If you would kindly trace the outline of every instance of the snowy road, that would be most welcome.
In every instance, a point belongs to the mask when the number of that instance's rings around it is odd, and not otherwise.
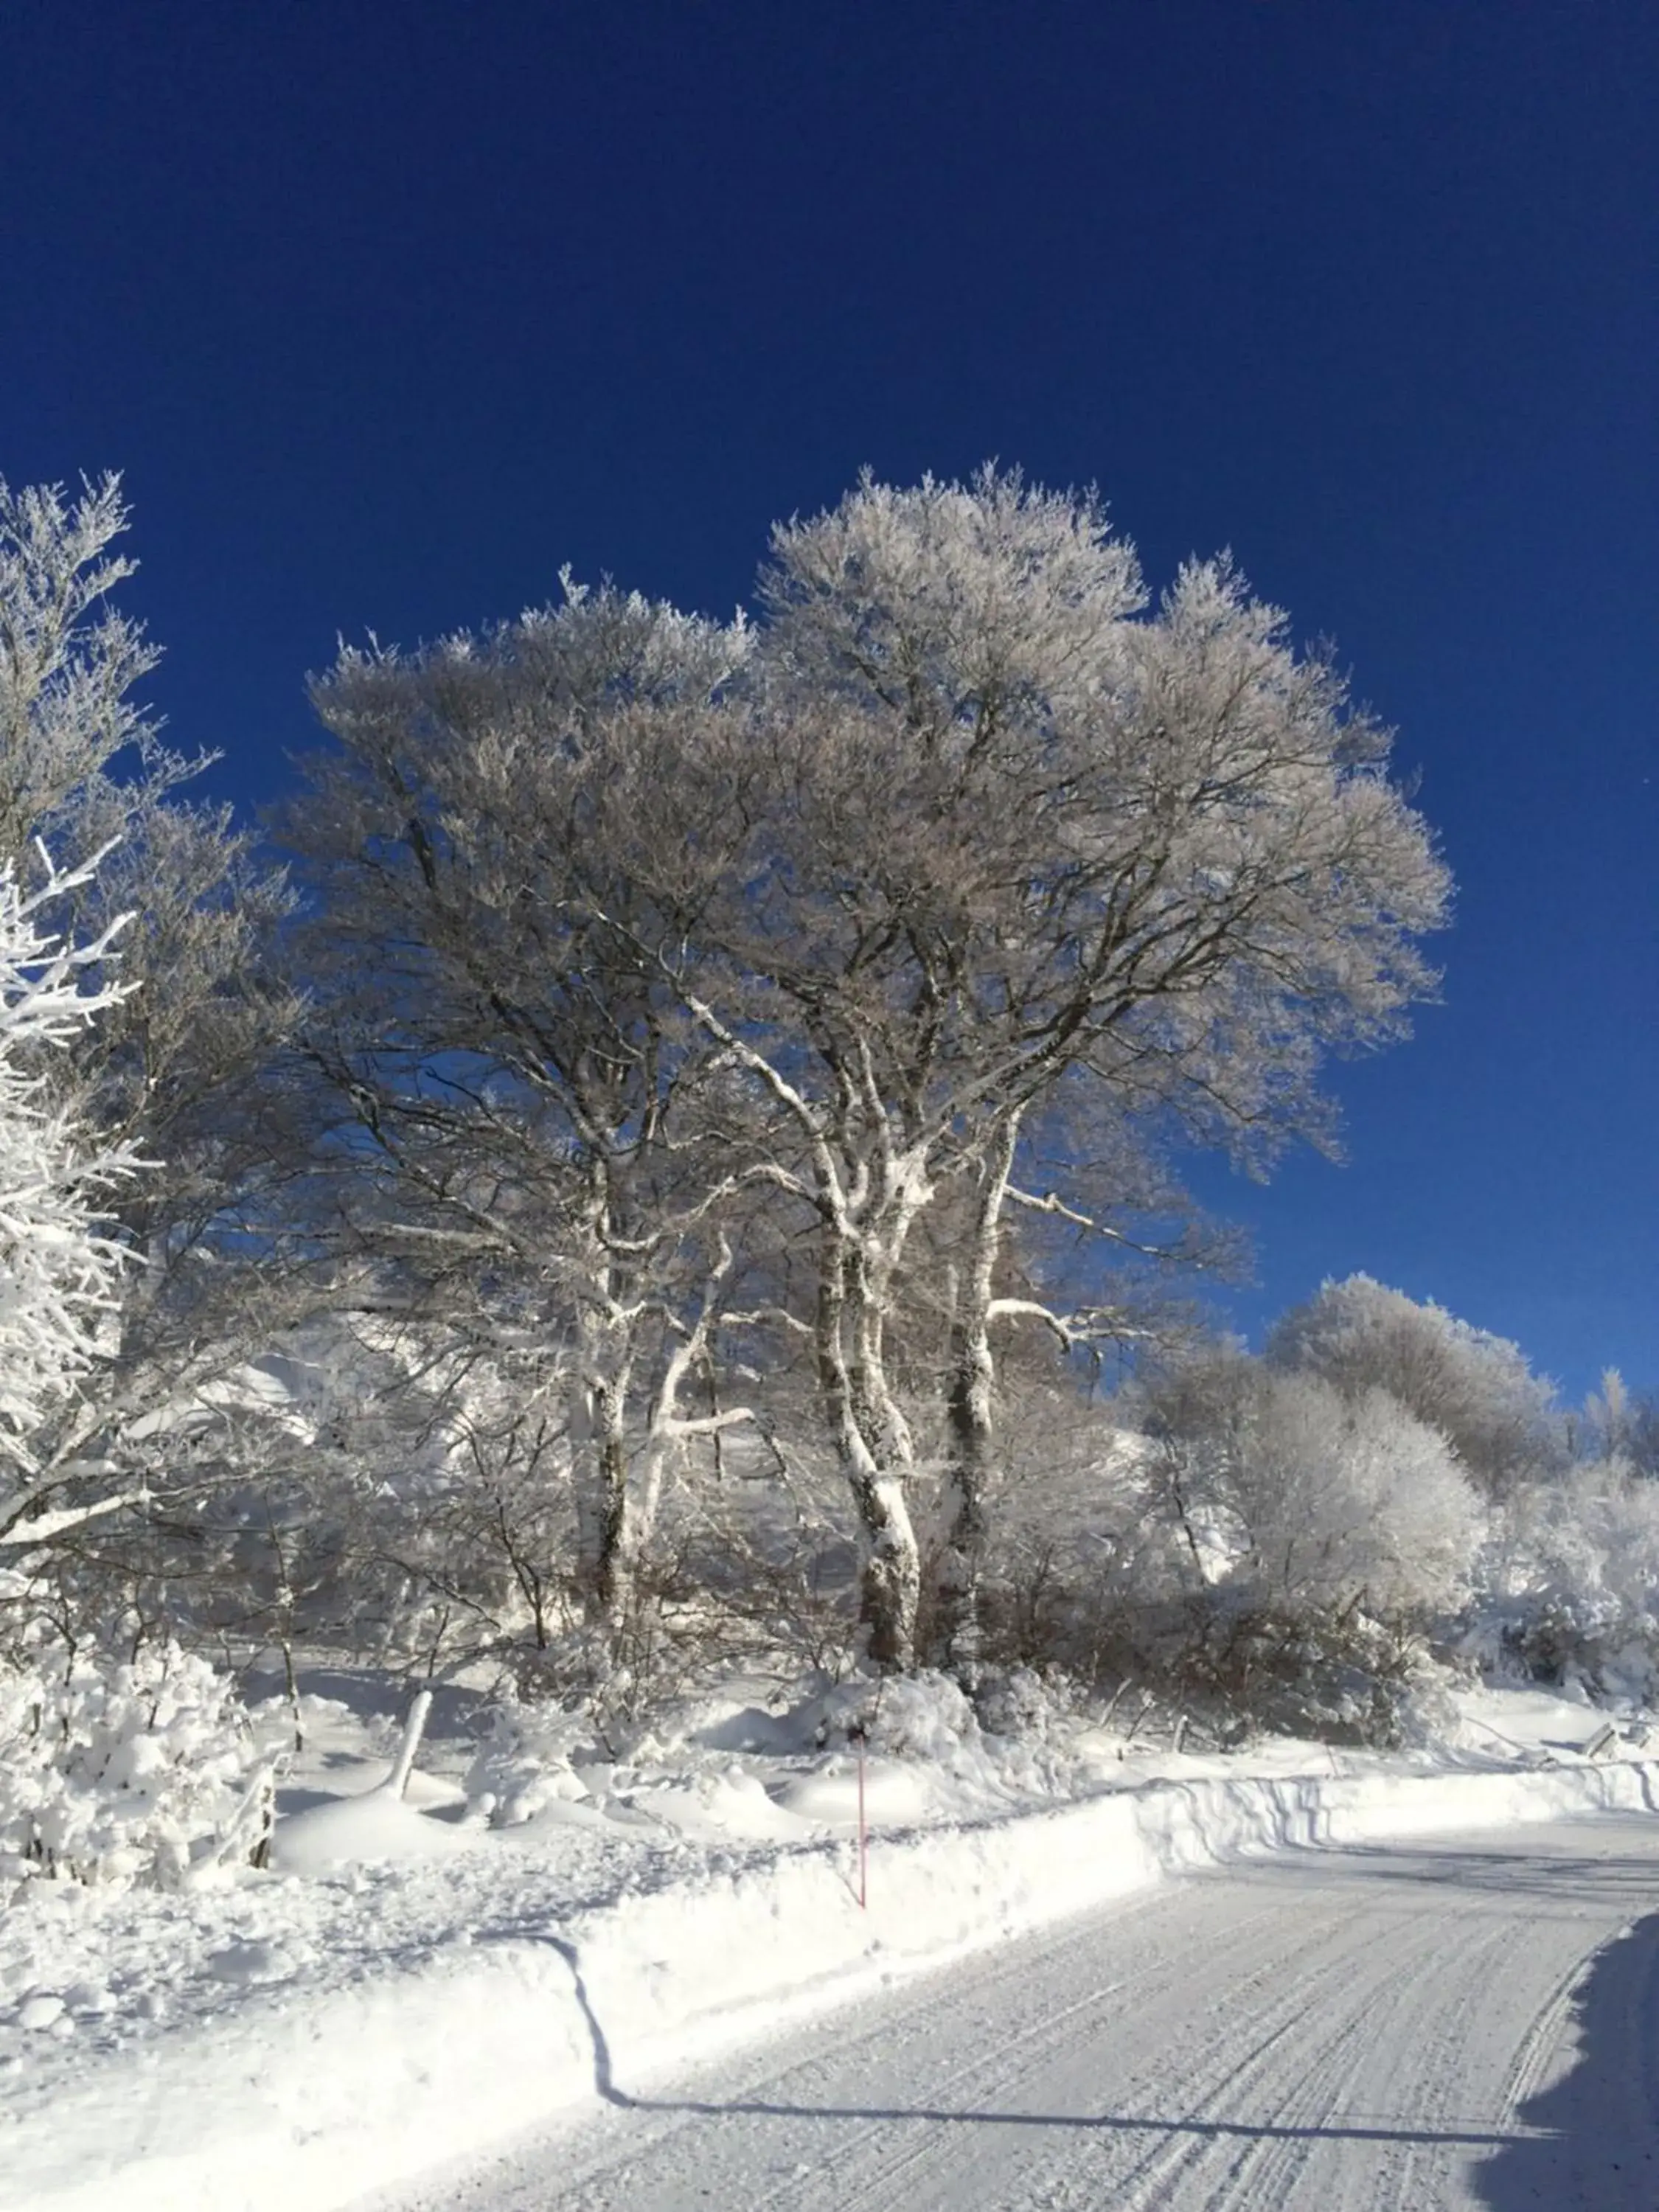
[[[461,2212],[681,2212],[706,2204],[747,2212],[1106,2212],[1106,2208],[1429,2212],[1451,2207],[1652,2211],[1659,2203],[1659,1820],[1616,1815],[1401,1846],[1303,1851],[1198,1876],[896,1987],[636,2099],[617,2082],[600,2116],[406,2203]]]

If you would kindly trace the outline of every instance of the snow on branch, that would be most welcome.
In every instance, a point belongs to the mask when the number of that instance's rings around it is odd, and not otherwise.
[[[10,1518],[0,1526],[0,1547],[17,1547],[35,1545],[131,1504],[149,1504],[153,1493],[144,1486],[82,1505],[61,1508],[26,1518],[21,1504],[15,1508]]]
[[[1174,1247],[1135,1240],[1123,1231],[1066,1203],[1052,1190],[1039,1197],[1009,1184],[1005,1194],[1008,1201],[1031,1212],[1059,1218],[1107,1241],[1150,1258],[1166,1259],[1173,1256]]]
[[[1018,1297],[993,1298],[987,1309],[987,1321],[1010,1318],[1033,1318],[1052,1331],[1068,1352],[1080,1348],[1091,1348],[1106,1340],[1122,1342],[1156,1340],[1158,1331],[1126,1322],[1120,1310],[1105,1308],[1085,1309],[1065,1315],[1039,1301]]]

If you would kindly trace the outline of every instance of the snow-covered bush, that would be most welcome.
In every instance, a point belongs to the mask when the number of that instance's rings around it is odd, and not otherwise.
[[[145,1645],[126,1662],[40,1643],[23,1664],[0,1663],[0,1886],[41,1876],[100,1884],[178,1888],[194,1871],[258,1857],[270,1822],[271,1768],[257,1752],[231,1684],[204,1662],[169,1644]]]
[[[988,1678],[1025,1668],[1051,1678],[1055,1668],[1094,1685],[1126,1665],[1125,1628],[1149,1605],[1178,1600],[1190,1585],[1191,1565],[1185,1538],[1169,1505],[1152,1440],[1136,1431],[1127,1407],[1084,1397],[1067,1380],[1028,1391],[1010,1417],[1004,1471],[987,1496],[989,1531],[981,1595]]]
[[[193,1574],[188,1600],[192,1627],[267,1638],[281,1648],[302,1641],[358,1650],[381,1662],[434,1664],[499,1647],[519,1616],[507,1553],[524,1517],[488,1434],[479,1438],[430,1339],[376,1316],[323,1314],[275,1333],[254,1358],[223,1369],[128,1431],[130,1443],[145,1445],[164,1474],[196,1487]],[[543,1480],[549,1514],[561,1500],[556,1485]]]
[[[1088,1702],[1061,1676],[1044,1681],[1029,1668],[986,1674],[972,1702],[952,1677],[935,1671],[848,1680],[806,1701],[795,1717],[812,1721],[812,1740],[821,1750],[843,1757],[859,1741],[874,1762],[902,1762],[930,1769],[988,1797],[1061,1795],[1078,1784],[1069,1723]]]
[[[1481,1568],[1481,1595],[1474,1613],[1470,1647],[1490,1668],[1516,1663],[1534,1678],[1559,1683],[1577,1680],[1593,1692],[1629,1694],[1647,1701],[1659,1690],[1659,1486],[1617,1458],[1583,1463],[1564,1476],[1526,1485],[1495,1514]]]
[[[533,1818],[550,1802],[578,1799],[587,1794],[571,1764],[572,1751],[592,1741],[592,1732],[580,1716],[556,1705],[521,1703],[508,1694],[495,1707],[490,1733],[481,1744],[465,1781],[470,1808],[497,1826],[517,1825]]]
[[[861,1732],[870,1750],[889,1757],[919,1760],[948,1767],[963,1743],[977,1741],[980,1723],[962,1688],[949,1675],[926,1670],[907,1676],[851,1681],[837,1686],[825,1696],[822,1729],[826,1742],[845,1741],[850,1734]]]
[[[1083,1702],[1079,1686],[1060,1670],[1052,1670],[1044,1676],[1028,1666],[1017,1666],[1004,1671],[988,1671],[976,1687],[973,1702],[979,1722],[988,1734],[1045,1741]]]

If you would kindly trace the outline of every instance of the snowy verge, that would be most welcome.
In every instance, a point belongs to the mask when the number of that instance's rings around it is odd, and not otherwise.
[[[1597,1811],[1659,1810],[1659,1762],[1629,1761],[1520,1771],[1165,1781],[1012,1819],[878,1838],[872,1846],[867,1911],[857,1905],[851,1849],[842,1843],[708,1859],[693,1872],[561,1914],[527,1890],[521,1917],[497,1912],[485,1935],[464,1927],[404,1962],[392,1944],[355,1984],[246,2005],[216,2021],[79,2067],[49,2102],[21,2110],[0,2134],[0,2208],[16,2212],[289,2212],[295,2203],[325,2212],[477,2152],[612,2087],[637,2091],[667,2070],[915,1970],[1153,1884],[1167,1875],[1277,1849],[1346,1844],[1504,1826]]]

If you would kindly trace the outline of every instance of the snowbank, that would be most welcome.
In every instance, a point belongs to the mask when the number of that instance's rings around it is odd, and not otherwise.
[[[722,1851],[699,1845],[640,1851],[604,1893],[574,1904],[594,1839],[580,1828],[554,1831],[566,1854],[555,1869],[546,1846],[514,1853],[475,1837],[469,1850],[401,1877],[358,1875],[328,1895],[354,1904],[359,1929],[384,1907],[380,1947],[330,1988],[294,1978],[294,1953],[330,1940],[308,1884],[277,1878],[266,1895],[267,1936],[242,1935],[206,1960],[240,2001],[185,2030],[85,2054],[47,2100],[34,2094],[0,2128],[0,2208],[18,2212],[289,2212],[296,2202],[320,2212],[416,2176],[604,2093],[638,2091],[667,2069],[926,1966],[1154,1883],[1167,1875],[1273,1849],[1339,1845],[1533,1821],[1598,1810],[1659,1809],[1659,1762],[1628,1761],[1478,1771],[1166,1780],[1026,1816],[877,1838],[871,1849],[868,1910],[858,1906],[849,1843]],[[67,2040],[72,2008],[36,2032]]]

